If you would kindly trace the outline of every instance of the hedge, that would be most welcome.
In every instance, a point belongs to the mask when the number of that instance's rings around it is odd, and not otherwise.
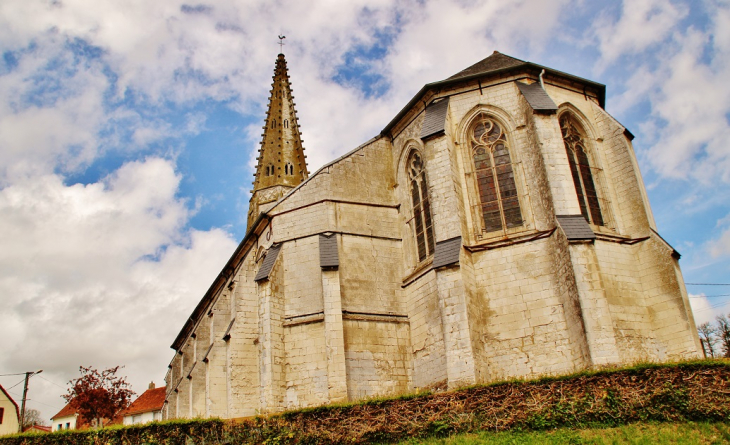
[[[606,427],[639,422],[692,421],[730,421],[730,361],[718,360],[657,365],[649,364],[622,369],[580,373],[569,376],[544,378],[531,381],[515,381],[476,386],[448,392],[413,394],[395,398],[371,400],[345,405],[334,405],[303,409],[275,415],[233,420],[209,419],[178,420],[123,427],[119,426],[95,430],[57,432],[49,434],[24,434],[0,438],[0,445],[40,445],[63,444],[80,445],[165,444],[172,445],[203,444],[293,444],[386,443],[417,437],[439,436],[483,430],[542,430],[563,427],[573,428]]]

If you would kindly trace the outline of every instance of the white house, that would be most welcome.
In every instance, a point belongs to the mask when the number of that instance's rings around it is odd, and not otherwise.
[[[165,398],[166,392],[166,387],[155,388],[155,384],[152,382],[147,390],[139,397],[125,410],[121,414],[123,417],[123,425],[146,423],[154,421],[158,421],[162,419],[161,413]]]
[[[0,384],[0,436],[17,433],[19,428],[19,411],[17,403],[12,398]]]
[[[55,415],[51,419],[51,425],[52,431],[69,430],[77,429],[82,427],[83,420],[69,402]]]

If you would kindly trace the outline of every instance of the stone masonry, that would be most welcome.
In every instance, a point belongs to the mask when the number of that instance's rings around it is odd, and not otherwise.
[[[700,346],[678,262],[679,254],[658,235],[628,131],[604,110],[605,86],[497,53],[443,81],[427,84],[376,137],[309,176],[283,54],[278,57],[248,218],[248,233],[177,336],[167,378],[166,418],[218,417],[231,418],[416,391],[425,388],[452,388],[503,379],[568,373],[583,369],[645,361],[664,361],[698,357]],[[484,165],[477,144],[490,143],[495,124],[503,132]],[[515,195],[521,222],[507,224],[509,197]],[[487,210],[500,214],[502,230],[486,229]],[[568,122],[578,131],[580,148],[568,148]],[[412,168],[424,170],[418,188]]]

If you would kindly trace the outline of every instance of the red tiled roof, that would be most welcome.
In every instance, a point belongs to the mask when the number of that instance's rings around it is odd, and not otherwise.
[[[64,417],[73,416],[77,414],[77,412],[75,408],[71,406],[71,402],[68,402],[65,407],[50,419],[54,420],[57,418]],[[91,422],[87,421],[81,414],[78,414],[76,419],[76,429],[83,429],[87,428],[91,426]],[[110,420],[105,418],[103,421],[104,426],[119,424],[123,424],[123,417],[122,412]]]
[[[148,389],[141,395],[126,409],[119,414],[122,416],[126,416],[136,414],[161,410],[165,401],[166,387],[159,387],[161,388]]]
[[[86,428],[90,426],[90,422],[85,419],[81,414],[78,414],[75,408],[71,406],[71,402],[69,402],[58,413],[50,419],[53,420],[63,417],[67,417],[77,415],[76,420],[76,429],[82,429]]]
[[[6,390],[0,384],[0,392],[2,392],[15,407],[16,415],[17,420],[18,418],[18,422],[20,419],[19,408],[17,404]]]
[[[36,432],[51,432],[51,428],[50,426],[36,425],[30,425],[32,426],[28,426],[22,431],[25,432],[33,431]]]
[[[76,414],[76,409],[72,407],[70,402],[69,402],[55,415],[50,418],[53,420],[60,417],[65,417],[72,416]]]

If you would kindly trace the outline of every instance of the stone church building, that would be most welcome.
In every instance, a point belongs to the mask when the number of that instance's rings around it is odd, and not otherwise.
[[[175,351],[166,379],[165,418],[218,416],[232,418],[433,388],[451,388],[503,379],[569,373],[582,369],[643,361],[663,361],[697,357],[701,349],[678,262],[679,254],[658,234],[631,142],[632,134],[605,111],[605,85],[496,53],[444,80],[425,85],[376,137],[309,175],[284,56],[278,56],[254,182],[246,235],[171,344]]]

